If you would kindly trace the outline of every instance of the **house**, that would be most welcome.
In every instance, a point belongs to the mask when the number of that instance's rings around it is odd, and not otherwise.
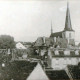
[[[26,48],[21,42],[17,42],[19,43],[16,43],[16,48],[19,49],[26,49]]]
[[[37,47],[44,47],[42,46],[49,47],[51,44],[52,46],[53,40],[51,38],[47,37],[38,37],[36,41],[35,42],[34,46]]]
[[[33,43],[29,42],[22,42],[22,43],[27,49],[33,45]]]
[[[54,48],[56,49],[53,48],[52,50],[52,48],[48,50],[48,66],[54,69],[55,70],[61,70],[66,68],[68,64],[69,65],[78,65],[78,64],[80,61],[80,51],[78,50],[64,49],[58,49]]]
[[[37,39],[34,44],[34,46],[36,50],[37,54],[40,54],[38,55],[42,56],[46,53],[48,48],[52,45],[53,45],[53,40],[51,38],[45,37],[41,37],[37,38]]]

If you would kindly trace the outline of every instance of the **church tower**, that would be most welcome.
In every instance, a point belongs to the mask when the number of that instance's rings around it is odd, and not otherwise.
[[[54,39],[54,43],[59,40],[57,39],[60,38],[62,42],[63,39],[64,43],[68,43],[66,44],[69,45],[75,45],[75,32],[72,28],[71,21],[69,8],[69,4],[67,2],[67,7],[66,16],[65,23],[65,27],[63,31],[53,33],[52,24],[51,22],[51,33],[50,38],[53,38]],[[67,41],[68,42],[66,42],[66,41]],[[63,46],[63,43],[62,44]]]
[[[71,44],[73,45],[74,44],[75,36],[75,32],[72,28],[71,21],[69,8],[69,4],[67,2],[67,9],[66,14],[65,27],[63,33],[62,32],[63,38],[66,38],[68,42],[68,44],[72,45]]]

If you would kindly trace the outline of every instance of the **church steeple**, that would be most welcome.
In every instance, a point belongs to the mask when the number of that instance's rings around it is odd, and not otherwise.
[[[73,31],[71,23],[70,13],[69,9],[69,5],[67,1],[67,8],[66,15],[65,26],[64,30],[69,31]]]
[[[53,33],[52,22],[51,20],[51,35]]]

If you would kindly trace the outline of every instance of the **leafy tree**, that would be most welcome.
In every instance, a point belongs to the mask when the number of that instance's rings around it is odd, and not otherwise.
[[[0,38],[0,49],[6,49],[11,48],[9,49],[15,48],[15,43],[14,38],[8,35],[1,35]]]

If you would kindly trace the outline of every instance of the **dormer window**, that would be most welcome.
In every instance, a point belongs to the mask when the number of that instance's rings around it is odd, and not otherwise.
[[[65,50],[64,53],[64,55],[70,55],[70,51],[69,50]]]
[[[79,51],[77,49],[75,52],[75,55],[79,55]]]
[[[59,51],[57,50],[55,50],[55,55],[59,55]]]

